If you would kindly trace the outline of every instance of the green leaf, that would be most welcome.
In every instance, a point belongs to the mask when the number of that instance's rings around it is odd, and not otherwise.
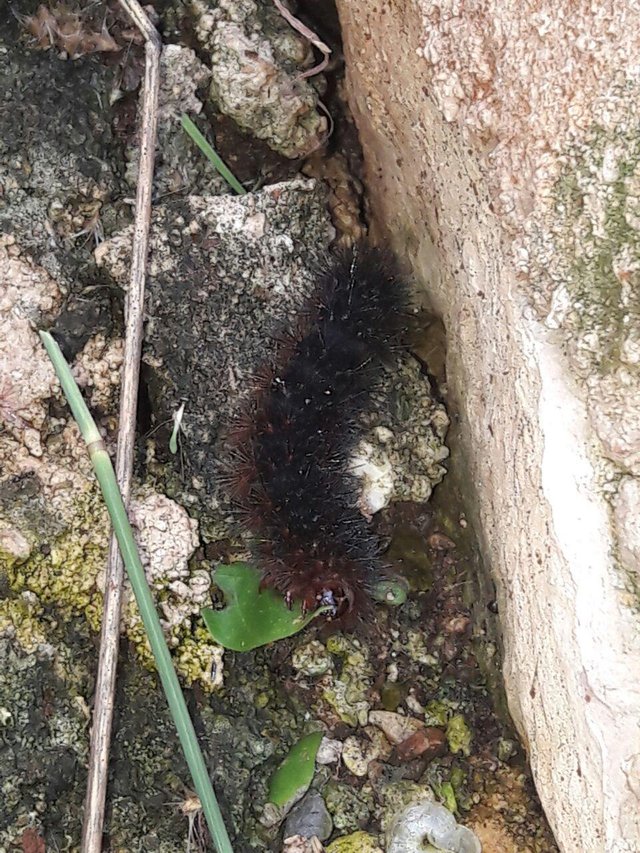
[[[286,757],[271,777],[268,794],[269,802],[281,807],[300,798],[308,788],[313,778],[315,767],[315,758],[323,736],[323,732],[315,732],[301,738],[291,749]]]
[[[450,781],[446,781],[438,785],[433,786],[435,792],[441,799],[443,804],[451,813],[457,813],[458,807],[454,787]]]
[[[318,615],[331,608],[321,608],[303,617],[300,603],[296,602],[290,610],[287,606],[283,596],[267,589],[260,591],[260,574],[258,570],[244,563],[236,563],[226,566],[219,566],[213,574],[213,581],[225,595],[226,606],[222,610],[204,609],[202,615],[207,628],[216,642],[228,649],[244,652],[297,633]]]

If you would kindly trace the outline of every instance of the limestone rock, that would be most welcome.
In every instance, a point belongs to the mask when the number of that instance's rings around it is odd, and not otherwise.
[[[481,0],[472,7],[448,0],[356,4],[338,0],[345,45],[349,94],[365,153],[371,204],[380,225],[396,236],[398,250],[408,257],[448,330],[447,375],[486,555],[496,582],[504,642],[504,673],[511,712],[528,747],[538,791],[562,851],[626,853],[640,849],[640,796],[633,778],[640,759],[640,641],[637,596],[627,578],[637,562],[637,539],[631,518],[639,516],[638,447],[640,268],[637,259],[638,238],[640,81],[635,57],[640,46],[640,12],[635,4],[577,5],[568,20],[546,0],[525,16],[517,0]]]
[[[211,98],[222,113],[231,117],[242,128],[268,143],[271,148],[290,158],[304,157],[321,145],[327,130],[327,119],[316,109],[318,96],[310,82],[300,76],[305,66],[314,64],[309,45],[277,13],[273,6],[252,0],[222,0],[213,8],[202,0],[192,0],[191,7],[195,22],[195,34],[203,49],[209,52],[211,67]]]

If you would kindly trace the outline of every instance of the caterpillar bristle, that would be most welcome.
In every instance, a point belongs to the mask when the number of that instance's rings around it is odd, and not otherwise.
[[[371,401],[371,392],[380,384],[384,361],[404,345],[409,316],[406,286],[388,254],[361,245],[329,262],[319,271],[315,290],[300,312],[296,323],[273,334],[274,360],[256,369],[250,380],[250,398],[228,433],[229,463],[236,471],[225,483],[242,521],[257,537],[257,559],[262,573],[262,585],[278,590],[289,601],[299,598],[305,611],[325,605],[339,624],[348,628],[372,613],[371,588],[387,574],[380,542],[358,509],[358,480],[349,470],[349,459],[359,436],[360,422]]]

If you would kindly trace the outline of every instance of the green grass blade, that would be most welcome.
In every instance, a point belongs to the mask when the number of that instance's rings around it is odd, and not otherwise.
[[[218,853],[233,853],[223,820],[171,658],[139,556],[112,464],[97,428],[58,346],[49,333],[40,332],[40,336],[55,369],[73,414],[86,441],[94,469],[102,491],[155,660],[157,668],[188,766]]]
[[[198,128],[190,118],[186,115],[182,115],[181,122],[183,128],[223,178],[236,193],[242,196],[248,192],[229,169],[215,150],[202,134]]]

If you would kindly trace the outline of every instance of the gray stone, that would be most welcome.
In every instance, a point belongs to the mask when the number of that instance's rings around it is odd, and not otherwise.
[[[328,839],[333,829],[333,821],[319,792],[312,790],[292,809],[285,823],[284,838],[299,835],[305,838],[316,836],[322,841]]]

